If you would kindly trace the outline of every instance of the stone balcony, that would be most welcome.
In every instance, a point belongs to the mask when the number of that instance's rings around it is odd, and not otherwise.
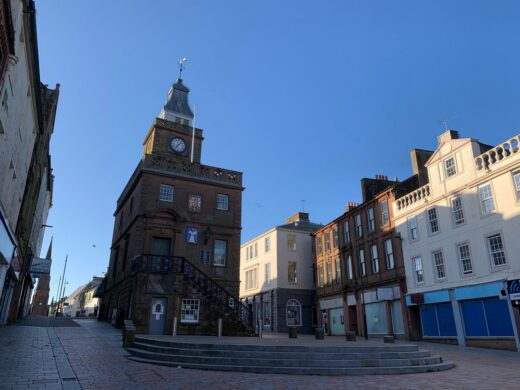
[[[494,165],[505,160],[518,153],[520,144],[520,134],[483,153],[475,158],[475,163],[477,171],[487,171]]]
[[[397,199],[396,200],[397,210],[401,210],[405,209],[426,199],[431,195],[430,189],[430,185],[427,184]]]

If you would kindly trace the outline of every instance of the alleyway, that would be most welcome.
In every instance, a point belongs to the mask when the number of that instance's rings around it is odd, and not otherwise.
[[[512,352],[427,344],[425,347],[455,362],[457,366],[446,372],[392,376],[327,377],[275,375],[202,371],[170,368],[136,363],[125,358],[126,351],[120,347],[120,332],[106,324],[93,320],[78,320],[77,324],[66,319],[58,319],[54,328],[51,322],[45,321],[42,326],[35,326],[38,322],[33,319],[23,325],[8,326],[0,329],[0,389],[196,389],[410,389],[518,389],[520,353]]]

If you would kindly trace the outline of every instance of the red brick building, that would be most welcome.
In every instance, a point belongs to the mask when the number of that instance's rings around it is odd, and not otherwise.
[[[242,188],[242,173],[201,164],[202,130],[192,127],[193,116],[188,103],[188,89],[179,78],[169,91],[167,102],[145,137],[143,155],[117,202],[110,262],[103,293],[101,316],[120,326],[123,319],[133,319],[139,333],[171,334],[176,319],[177,333],[215,334],[218,318],[224,318],[224,333],[232,333],[249,320],[246,309],[237,300],[239,293],[239,276]]]
[[[360,335],[365,335],[365,328],[369,335],[394,335],[408,338],[410,333],[404,297],[406,292],[405,273],[400,236],[395,232],[391,206],[395,198],[395,192],[410,184],[390,181],[385,176],[376,176],[376,179],[363,179],[361,183],[363,195],[363,204],[349,203],[345,213],[314,233],[316,260],[316,290],[318,310],[322,313],[318,317],[329,335],[343,334],[347,331],[353,331]]]

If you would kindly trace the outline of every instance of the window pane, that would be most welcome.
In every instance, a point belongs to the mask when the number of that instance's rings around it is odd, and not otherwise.
[[[348,222],[345,222],[343,226],[344,228],[344,240],[346,244],[350,243],[350,239],[349,226]]]
[[[457,336],[454,318],[453,311],[451,303],[441,303],[436,305],[437,307],[437,313],[439,325],[439,332],[440,336]]]
[[[228,195],[224,194],[217,194],[216,204],[216,208],[219,210],[222,210],[227,211],[229,208],[229,199]]]
[[[456,174],[456,166],[454,157],[448,158],[450,159],[445,160],[445,169],[446,177],[450,177]]]
[[[420,283],[424,281],[424,277],[423,270],[422,261],[421,257],[416,257],[413,259],[413,263],[417,282]]]
[[[452,208],[452,212],[454,224],[457,225],[463,224],[465,221],[461,197],[456,197],[451,200]]]
[[[297,263],[295,262],[289,261],[288,264],[288,283],[295,284],[297,283],[297,271],[296,266],[297,268]]]
[[[173,201],[174,187],[170,185],[162,184],[160,186],[160,195],[159,197],[161,201],[171,202]]]
[[[291,250],[296,250],[296,236],[293,234],[287,234],[287,248]]]
[[[372,267],[372,272],[375,273],[379,272],[379,263],[378,254],[377,245],[372,245],[371,247]]]
[[[214,247],[214,265],[221,266],[225,266],[226,264],[227,252],[227,241],[223,240],[215,240]]]
[[[458,252],[461,269],[463,274],[468,274],[472,273],[472,267],[470,255],[469,245],[467,244],[463,244],[458,247]]]
[[[488,214],[495,210],[494,202],[490,183],[485,185],[480,187],[479,189],[479,193],[481,205],[482,213],[484,214]]]
[[[444,262],[442,251],[435,251],[437,252],[433,252],[433,256],[434,264],[436,275],[438,279],[444,278],[446,275],[445,271]]]
[[[333,247],[336,248],[339,246],[338,228],[336,225],[334,228],[333,226]]]
[[[388,207],[387,201],[384,201],[380,203],[381,219],[381,225],[383,226],[387,224],[388,224],[389,220]]]
[[[416,240],[418,237],[417,220],[415,216],[410,218],[409,218],[408,222],[409,228],[409,235],[411,240]]]
[[[435,233],[439,231],[439,227],[438,222],[436,208],[432,208],[427,210],[429,226],[429,229],[430,233]]]
[[[429,337],[428,336],[432,337],[439,336],[439,331],[438,326],[436,309],[435,305],[421,305],[420,309],[420,313],[423,336]]]
[[[493,266],[497,266],[506,264],[505,252],[504,251],[501,235],[499,234],[488,237],[488,241],[489,251]]]

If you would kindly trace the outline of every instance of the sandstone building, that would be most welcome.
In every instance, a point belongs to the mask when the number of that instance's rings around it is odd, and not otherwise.
[[[139,332],[155,334],[171,334],[175,319],[178,333],[215,334],[218,319],[223,318],[224,333],[234,332],[250,321],[247,309],[237,300],[239,293],[239,263],[242,191],[242,172],[204,165],[201,161],[203,137],[202,129],[192,128],[193,114],[188,103],[189,90],[179,78],[169,91],[166,103],[159,116],[154,121],[145,138],[143,155],[117,202],[109,269],[106,277],[101,308],[101,316],[119,326],[124,318],[133,320]]]

